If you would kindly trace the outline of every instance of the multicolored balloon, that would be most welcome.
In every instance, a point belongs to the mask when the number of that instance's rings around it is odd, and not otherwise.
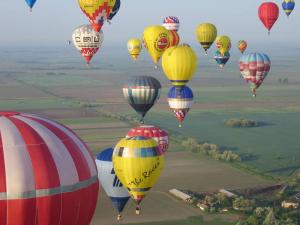
[[[180,26],[180,22],[178,18],[173,16],[169,16],[165,18],[162,25],[163,26],[168,30],[172,31],[176,31],[177,32],[179,30]]]
[[[130,194],[137,204],[136,213],[139,214],[141,209],[140,204],[150,190],[156,183],[159,177],[164,166],[164,156],[159,154],[159,150],[157,142],[151,138],[142,137],[136,136],[138,137],[131,137],[122,139],[115,147],[113,154],[113,166],[115,170],[117,176],[120,180],[122,184],[126,187]]]
[[[214,55],[214,58],[219,65],[221,69],[223,69],[225,65],[228,61],[230,58],[230,54],[231,53],[227,52],[223,55],[219,52],[221,51],[216,51]]]
[[[141,116],[141,120],[140,120],[143,125],[144,122],[144,118],[146,114],[154,105],[158,100],[160,96],[161,89],[161,85],[159,81],[153,77],[149,76],[137,76],[130,78],[130,79],[123,87],[123,93],[124,97],[135,111]]]
[[[109,23],[116,15],[119,11],[121,6],[121,0],[116,0],[115,4],[108,18]]]
[[[264,80],[267,76],[270,70],[271,64],[271,62],[269,58],[266,54],[260,53],[251,53],[249,54],[243,55],[240,59],[239,65],[241,74],[246,81],[251,84],[251,88],[253,93],[253,96],[256,97],[256,90],[260,87]]]
[[[171,47],[179,45],[180,41],[180,37],[178,33],[175,31],[169,31],[169,42],[170,40],[168,48]]]
[[[82,25],[74,30],[72,37],[73,42],[75,46],[77,49],[85,59],[87,63],[88,64],[89,64],[94,55],[97,53],[102,44],[104,39],[104,35],[102,31],[98,32],[95,31],[91,26],[92,25]]]
[[[116,0],[78,0],[79,5],[84,14],[88,17],[92,26],[95,31],[99,32],[105,22],[109,17],[112,11],[112,10],[116,3]]]
[[[152,58],[153,62],[155,63],[157,68],[157,64],[165,50],[169,47],[170,43],[169,36],[169,31],[162,26],[150,26],[145,29],[143,35],[143,42],[145,47],[149,53]]]
[[[292,12],[294,9],[295,5],[295,1],[293,0],[284,0],[282,3],[282,7],[288,17],[289,17],[289,16]]]
[[[164,52],[162,59],[162,64],[163,70],[168,79],[173,84],[171,85],[179,87],[183,86],[191,79],[197,68],[197,57],[195,53],[191,47],[186,44],[182,44],[177,46],[169,48]]]
[[[36,2],[36,0],[25,0],[27,4],[30,9],[31,12],[32,10],[32,9]]]
[[[169,146],[169,137],[168,132],[158,127],[151,125],[143,125],[132,129],[128,132],[127,137],[141,136],[144,137],[153,138],[158,144],[159,150],[159,154],[165,154]]]
[[[247,48],[247,46],[248,46],[246,41],[242,40],[240,40],[237,45],[238,48],[241,53],[243,54],[244,52]]]
[[[44,225],[56,225],[69,224],[86,225],[90,224],[96,207],[99,188],[96,165],[92,154],[85,143],[72,131],[66,127],[54,121],[31,114],[15,112],[0,112],[0,141],[1,139],[0,157],[0,225],[31,225],[35,224]]]
[[[260,5],[258,12],[259,17],[261,21],[267,29],[269,34],[273,26],[277,20],[279,16],[279,8],[276,3],[272,2],[265,2]]]
[[[98,170],[98,174],[99,180],[103,188],[107,195],[112,201],[113,204],[118,211],[118,215],[117,219],[120,220],[122,219],[122,214],[123,210],[127,203],[130,198],[130,196],[128,192],[123,186],[121,182],[117,176],[116,177],[115,171],[113,167],[112,158],[113,152],[113,148],[108,148],[99,153],[96,158],[96,163]]]
[[[184,120],[190,109],[191,109],[194,102],[193,100],[194,96],[192,91],[189,87],[185,86],[184,86],[180,88],[176,87],[172,87],[169,91],[168,96],[168,101],[170,109],[173,111],[175,116],[179,122],[179,127],[182,127],[182,124]]]
[[[216,46],[222,55],[223,55],[231,49],[231,41],[229,37],[224,35],[222,36],[218,36],[216,39]]]
[[[130,54],[134,61],[136,61],[140,54],[142,50],[142,43],[140,39],[137,39],[133,38],[135,39],[130,39],[127,44],[127,47]]]
[[[196,30],[196,36],[198,41],[202,46],[205,51],[206,55],[208,50],[214,42],[217,36],[217,29],[214,24],[208,23],[203,23],[198,26]]]

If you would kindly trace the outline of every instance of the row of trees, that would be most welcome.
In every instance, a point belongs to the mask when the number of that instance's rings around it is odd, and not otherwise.
[[[191,150],[192,152],[197,153],[201,153],[207,155],[216,160],[230,162],[235,162],[240,161],[242,160],[240,156],[236,153],[230,150],[221,150],[216,144],[204,143],[198,143],[195,139],[191,138],[189,138],[187,139],[182,141],[182,146]]]
[[[253,120],[243,119],[229,119],[224,122],[225,126],[230,127],[237,128],[241,128],[258,127],[260,125],[259,122]]]

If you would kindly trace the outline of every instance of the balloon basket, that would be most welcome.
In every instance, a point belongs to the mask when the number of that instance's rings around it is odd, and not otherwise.
[[[118,221],[122,221],[122,215],[120,214],[118,214],[117,219]]]

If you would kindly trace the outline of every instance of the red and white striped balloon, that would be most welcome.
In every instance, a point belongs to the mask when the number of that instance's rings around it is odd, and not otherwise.
[[[15,112],[0,112],[0,225],[86,225],[90,224],[96,206],[99,187],[96,168],[92,154],[84,143],[71,130],[56,122],[34,115]]]
[[[169,137],[168,132],[158,127],[151,125],[143,125],[132,129],[128,132],[127,137],[131,137],[138,136],[153,138],[159,145],[159,147],[160,155],[165,154],[169,146]]]

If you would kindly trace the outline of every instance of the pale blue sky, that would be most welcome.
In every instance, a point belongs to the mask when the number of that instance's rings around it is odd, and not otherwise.
[[[204,0],[122,0],[122,6],[120,12],[114,19],[111,25],[106,24],[103,29],[105,34],[105,45],[124,45],[130,37],[141,37],[144,28],[148,25],[160,24],[165,16],[172,15],[178,16],[181,21],[181,28],[180,33],[183,41],[188,43],[195,44],[195,29],[198,24],[204,22],[212,22],[217,26],[219,34],[225,34],[230,36],[234,42],[240,39],[245,39],[249,42],[272,43],[279,43],[300,46],[299,41],[300,31],[299,27],[300,19],[300,5],[296,4],[296,8],[288,20],[286,16],[282,10],[281,10],[280,17],[272,31],[271,37],[267,36],[267,32],[259,20],[257,14],[258,7],[263,0],[218,0],[216,1]],[[76,0],[38,0],[34,8],[32,13],[30,13],[24,0],[1,0],[0,9],[0,24],[1,28],[0,42],[0,46],[5,46],[14,45],[18,46],[33,45],[63,45],[71,36],[72,31],[79,25],[88,23],[88,21],[81,11]],[[281,1],[277,1],[281,9]]]

